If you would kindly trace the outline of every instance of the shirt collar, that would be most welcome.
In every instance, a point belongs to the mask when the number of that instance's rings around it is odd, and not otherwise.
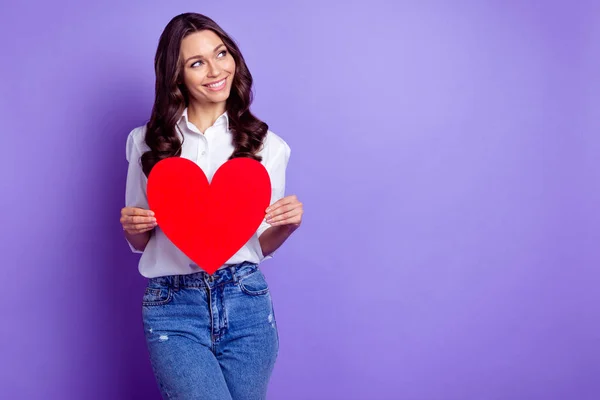
[[[224,113],[219,116],[213,125],[213,126],[217,126],[223,124],[226,126],[227,130],[229,130],[229,117],[227,111],[224,112]],[[188,107],[186,107],[183,112],[178,122],[180,124],[186,125],[189,123],[188,114]]]

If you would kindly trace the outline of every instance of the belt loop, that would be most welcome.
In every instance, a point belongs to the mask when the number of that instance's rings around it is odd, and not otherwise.
[[[232,265],[230,268],[231,270],[233,282],[236,283],[238,279],[237,280],[236,269],[235,265]]]
[[[207,273],[202,273],[202,275],[201,275],[206,288],[206,289],[210,290],[210,283],[209,283],[211,276]]]
[[[180,284],[179,279],[179,275],[174,275],[173,281],[173,285],[176,292],[177,290],[178,292]]]

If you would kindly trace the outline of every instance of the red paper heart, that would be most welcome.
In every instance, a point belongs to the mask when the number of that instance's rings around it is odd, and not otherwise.
[[[261,163],[249,158],[235,158],[224,163],[215,173],[210,186],[204,172],[193,162],[185,158],[177,157],[170,157],[162,160],[154,166],[148,178],[147,191],[149,207],[155,214],[158,225],[164,233],[180,250],[205,271],[212,274],[230,258],[248,241],[257,230],[265,216],[265,211],[270,202],[271,184],[268,173]]]

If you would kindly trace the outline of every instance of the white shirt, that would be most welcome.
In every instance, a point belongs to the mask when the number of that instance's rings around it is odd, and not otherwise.
[[[228,160],[234,150],[227,112],[223,114],[203,134],[188,120],[187,107],[177,124],[176,129],[183,141],[181,156],[195,162],[203,171],[210,182],[217,169]],[[202,271],[199,267],[167,238],[158,225],[143,252],[137,250],[127,241],[132,252],[142,254],[138,267],[140,274],[148,278],[169,275],[183,275]],[[146,125],[133,129],[128,136],[126,146],[126,157],[129,163],[126,183],[125,206],[130,207],[138,207],[148,210],[148,203],[146,191],[147,179],[142,170],[140,156],[149,149],[145,142]],[[270,205],[285,196],[285,173],[290,155],[290,148],[282,138],[269,130],[264,139],[264,146],[257,154],[262,156],[262,162],[270,177],[272,189]],[[270,225],[264,220],[248,242],[221,267],[248,261],[259,264],[266,259],[271,258],[274,253],[265,257],[262,252],[258,238]]]

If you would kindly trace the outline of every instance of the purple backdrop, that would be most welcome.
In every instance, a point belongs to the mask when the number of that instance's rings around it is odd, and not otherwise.
[[[148,119],[153,97],[153,57],[162,28],[176,14],[192,10],[210,15],[237,39],[256,81],[254,111],[292,146],[287,194],[297,194],[305,206],[304,224],[273,259],[261,264],[272,289],[282,339],[268,398],[285,400],[480,399],[600,399],[599,225],[600,81],[600,8],[590,2],[506,1],[438,2],[355,1],[284,2],[110,1],[92,3],[63,1],[3,3],[0,10],[2,151],[0,184],[2,284],[0,342],[0,397],[9,399],[159,399],[147,356],[141,322],[141,298],[145,282],[122,236],[118,212],[123,205],[126,168],[125,142],[128,132]]]

